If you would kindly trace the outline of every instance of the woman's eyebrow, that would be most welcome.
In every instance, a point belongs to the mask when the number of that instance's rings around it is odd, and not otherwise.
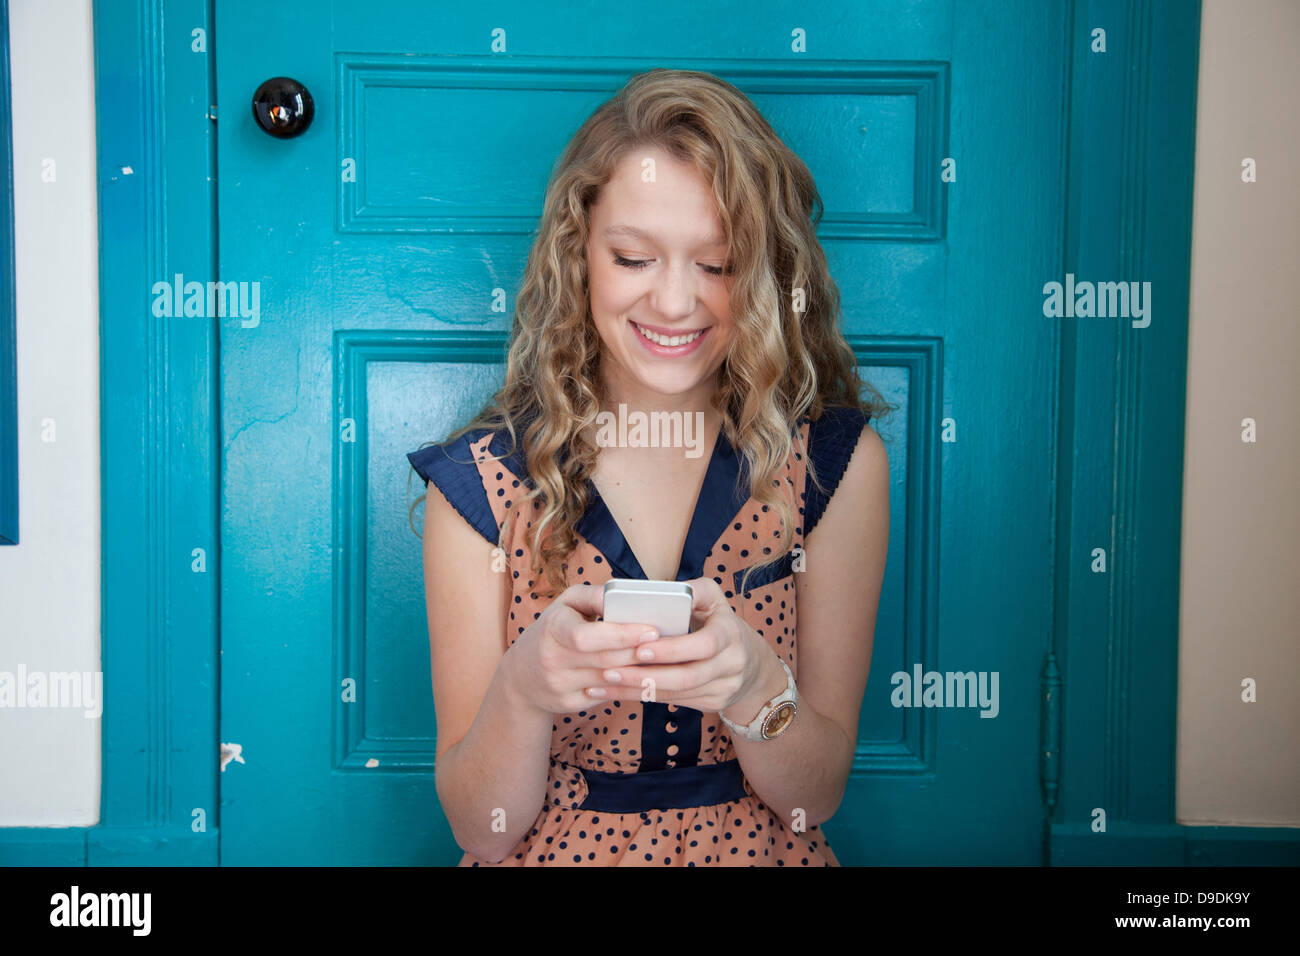
[[[619,224],[605,228],[604,237],[608,239],[618,236],[628,236],[654,242],[660,241],[657,235],[632,225],[624,224]],[[700,247],[709,247],[725,245],[726,241],[725,236],[715,235],[704,239],[700,243]]]

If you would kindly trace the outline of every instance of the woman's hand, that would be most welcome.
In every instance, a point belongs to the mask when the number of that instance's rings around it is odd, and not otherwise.
[[[610,665],[601,676],[612,698],[635,700],[648,699],[714,713],[733,708],[728,718],[744,724],[752,720],[764,703],[781,692],[788,682],[775,654],[760,635],[732,611],[717,583],[710,578],[699,578],[688,582],[693,589],[692,632],[686,635],[665,637],[636,649],[638,662],[631,666]]]
[[[635,660],[635,650],[638,644],[656,639],[658,635],[654,629],[641,624],[622,624],[590,620],[603,614],[603,589],[590,585],[574,585],[561,592],[513,644],[503,659],[503,664],[510,669],[510,683],[517,697],[539,710],[550,714],[579,712],[608,699],[611,695],[587,693],[589,689],[598,689],[605,683],[602,675],[605,668],[630,664]]]

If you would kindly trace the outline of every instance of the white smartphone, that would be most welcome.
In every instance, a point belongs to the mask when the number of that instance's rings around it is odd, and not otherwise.
[[[608,622],[642,624],[655,628],[662,637],[689,634],[693,601],[693,591],[689,584],[682,582],[614,578],[605,583],[603,598],[603,619]]]

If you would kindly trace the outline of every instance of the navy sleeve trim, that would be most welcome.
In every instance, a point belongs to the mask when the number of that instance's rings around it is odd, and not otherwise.
[[[415,471],[427,482],[432,482],[459,514],[493,546],[498,544],[500,530],[492,511],[482,479],[470,448],[470,442],[479,440],[483,435],[470,433],[448,444],[428,446],[406,455]]]
[[[805,480],[804,532],[805,537],[814,529],[824,512],[845,471],[855,449],[863,428],[867,426],[870,415],[856,408],[825,408],[822,417],[810,423],[809,434],[809,455],[825,493],[819,490],[809,477]]]

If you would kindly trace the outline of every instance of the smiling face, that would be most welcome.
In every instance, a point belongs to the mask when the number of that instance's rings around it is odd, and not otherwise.
[[[654,147],[632,150],[618,165],[591,209],[587,257],[590,303],[595,325],[603,344],[602,373],[609,397],[651,410],[656,407],[708,408],[720,366],[733,342],[734,328],[729,309],[731,276],[724,275],[726,245],[710,186],[695,168]],[[642,182],[642,160],[654,159],[655,182]]]

